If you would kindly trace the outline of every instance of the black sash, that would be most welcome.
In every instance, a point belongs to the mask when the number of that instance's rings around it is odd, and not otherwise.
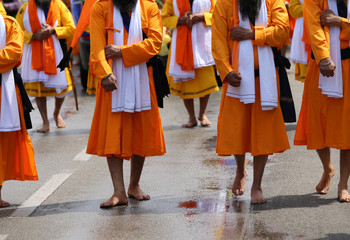
[[[157,97],[158,107],[163,108],[163,98],[169,94],[170,94],[170,91],[166,74],[165,75],[165,71],[161,58],[157,55],[156,55],[150,59],[147,63],[147,67],[152,66],[153,68],[153,75],[155,88]],[[121,12],[121,15],[123,20],[123,24],[127,32],[129,32],[129,27],[131,18],[127,12]],[[143,31],[143,39],[147,39],[147,36]]]
[[[21,75],[18,72],[16,66],[13,70],[14,77],[15,83],[19,89],[21,98],[22,100],[22,104],[24,112],[24,116],[26,125],[26,129],[30,129],[32,128],[32,124],[30,116],[30,112],[34,109],[28,96],[24,87],[24,86]],[[0,74],[0,85],[1,87],[2,79],[2,74]]]

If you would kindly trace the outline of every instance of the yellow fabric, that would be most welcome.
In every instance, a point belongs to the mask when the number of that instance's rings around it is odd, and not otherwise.
[[[98,81],[97,77],[92,74],[90,69],[92,68],[89,68],[88,72],[87,87],[86,92],[90,95],[95,95],[96,93],[96,92]]]
[[[302,81],[300,82],[305,82],[305,78],[307,71],[308,66],[307,64],[295,63],[295,80]]]
[[[215,92],[219,90],[216,80],[213,66],[206,67],[199,69],[195,69],[195,78],[185,82],[175,83],[173,81],[173,77],[168,75],[169,71],[169,67],[171,54],[171,51],[169,51],[167,70],[166,69],[170,89],[171,93],[180,97],[183,99],[191,99],[205,96],[211,93]],[[173,0],[167,0],[162,9],[162,14],[163,26],[174,29],[177,25],[178,17],[174,14]],[[207,25],[211,25],[212,13],[215,7],[212,7],[211,12],[204,13],[205,23]],[[215,4],[216,0],[212,2]]]
[[[6,16],[7,14],[7,13],[2,3],[0,1],[0,13],[2,16]]]
[[[58,4],[59,8],[58,24],[56,28],[55,26],[56,35],[58,39],[66,39],[70,38],[74,35],[75,27],[72,16],[66,5],[60,0]],[[73,90],[71,77],[67,68],[65,70],[67,78],[67,88],[61,92],[62,93],[57,94],[55,88],[46,88],[42,82],[24,83],[28,95],[38,96],[36,97],[56,96]],[[16,18],[23,31],[24,35],[24,39],[25,43],[30,44],[31,40],[32,34],[24,30],[23,20],[23,16],[27,7],[28,3],[25,3],[21,8],[17,14]]]
[[[267,111],[263,111],[261,107],[260,94],[260,82],[258,78],[255,79],[255,92],[256,96],[255,103],[249,104],[244,104],[237,98],[230,97],[226,96],[228,85],[227,81],[223,81],[222,93],[218,123],[217,147],[216,150],[218,154],[224,156],[238,154],[242,154],[249,152],[254,156],[270,154],[283,151],[290,148],[282,114],[280,107]],[[216,5],[213,15],[213,22],[212,29],[213,39],[212,49],[214,58],[222,80],[232,69],[230,59],[231,59],[233,50],[233,42],[230,38],[229,30],[232,28],[234,23],[233,4],[238,4],[238,0],[220,0]],[[288,15],[283,2],[279,0],[266,0],[268,16],[268,28],[261,28],[257,34],[262,36],[259,41],[253,42],[254,48],[254,61],[255,69],[259,69],[257,43],[272,46],[279,46],[283,44],[289,36],[289,22]],[[277,78],[277,84],[279,83]]]
[[[289,6],[289,12],[291,16],[295,18],[299,18],[303,17],[303,4],[301,4],[299,0],[291,0]]]

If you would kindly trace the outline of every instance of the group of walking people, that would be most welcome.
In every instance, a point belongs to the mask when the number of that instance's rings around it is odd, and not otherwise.
[[[207,127],[212,124],[205,114],[210,94],[219,90],[215,76],[214,64],[223,83],[217,130],[217,144],[216,151],[219,156],[234,156],[237,163],[237,169],[232,188],[233,195],[244,195],[247,175],[245,153],[253,154],[253,183],[251,187],[251,203],[260,204],[267,202],[262,191],[262,179],[266,163],[269,155],[283,152],[290,148],[280,104],[280,90],[279,75],[274,61],[276,49],[281,48],[289,39],[290,29],[288,13],[284,1],[277,0],[166,0],[161,11],[153,0],[96,0],[90,12],[91,68],[97,80],[96,104],[86,153],[106,157],[114,188],[111,197],[101,204],[101,208],[108,208],[128,203],[128,196],[140,200],[149,200],[150,196],[140,189],[140,178],[146,157],[163,155],[166,151],[156,89],[159,82],[159,73],[154,59],[162,47],[163,26],[172,29],[172,39],[166,72],[171,93],[183,99],[189,118],[181,127],[190,128],[197,126]],[[70,13],[61,0],[30,0],[18,11],[17,20],[4,15],[0,16],[1,113],[0,118],[0,207],[10,206],[1,197],[1,188],[5,180],[37,180],[33,149],[27,130],[24,113],[24,94],[20,94],[22,80],[29,95],[36,95],[36,102],[44,123],[38,132],[47,132],[50,128],[47,116],[46,96],[55,96],[54,118],[58,128],[66,126],[59,113],[66,93],[71,90],[71,80],[68,71],[59,72],[56,67],[63,56],[65,44],[62,40],[73,36],[75,27]],[[338,199],[342,202],[350,202],[348,183],[350,172],[350,109],[350,0],[291,0],[290,7],[297,1],[304,19],[297,21],[292,42],[292,60],[300,64],[298,71],[303,72],[307,63],[304,93],[294,141],[294,145],[304,145],[317,151],[324,169],[321,179],[316,188],[318,193],[326,195],[335,172],[330,159],[330,148],[340,149],[340,180],[338,186]],[[131,160],[131,172],[129,186],[126,192],[123,175],[123,163],[124,159]],[[194,98],[199,98],[200,108],[197,117],[194,105]],[[22,79],[15,69],[21,63]]]

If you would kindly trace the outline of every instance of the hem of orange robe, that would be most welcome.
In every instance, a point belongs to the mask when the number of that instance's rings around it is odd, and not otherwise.
[[[37,181],[39,180],[38,176],[25,176],[23,177],[18,176],[14,177],[9,177],[2,180],[3,182],[8,181],[14,180],[17,181]]]
[[[253,152],[252,154],[252,151],[241,151],[226,153],[221,153],[217,152],[217,155],[220,156],[225,156],[240,155],[244,154],[249,153],[253,156],[271,155],[272,155],[276,153],[282,153],[287,150],[291,148],[289,147],[290,148],[286,148],[282,150],[276,150],[268,152],[259,153]]]
[[[131,156],[134,155],[138,155],[144,157],[162,156],[166,153],[165,150],[164,152],[154,153],[140,153],[136,152],[131,154],[125,155],[115,154],[111,153],[107,154],[106,153],[90,152],[85,152],[88,154],[95,155],[101,157],[116,157],[127,160],[130,160]]]
[[[316,145],[312,145],[308,144],[304,141],[294,141],[294,145],[299,146],[306,146],[307,148],[307,150],[317,150],[327,148],[327,147],[330,148],[341,150],[348,150],[350,149],[350,145],[348,146],[344,146],[337,144],[332,144]]]

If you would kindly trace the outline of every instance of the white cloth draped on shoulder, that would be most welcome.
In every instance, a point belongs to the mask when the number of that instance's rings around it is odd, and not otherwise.
[[[238,54],[239,62],[239,72],[242,78],[240,87],[234,87],[229,84],[226,96],[238,98],[245,104],[255,103],[256,98],[255,93],[255,80],[254,57],[254,52],[252,40],[239,41],[239,56]],[[272,110],[278,107],[278,100],[277,79],[273,52],[271,46],[257,46],[259,61],[259,72],[261,103],[262,110]],[[255,26],[263,26],[267,27],[268,19],[267,15],[266,0],[262,0],[262,4],[258,16],[255,21]],[[249,18],[242,19],[241,13],[239,11],[239,27],[247,29],[251,29]]]
[[[212,35],[211,26],[205,26],[204,23],[197,23],[192,26],[191,32],[194,63],[194,68],[196,69],[204,67],[214,65],[215,63],[211,51],[211,41]],[[169,75],[173,77],[173,81],[176,83],[180,82],[184,82],[195,78],[195,71],[183,71],[180,66],[176,61],[176,48],[182,46],[177,46],[177,29],[174,29],[172,34],[171,53],[169,67]],[[192,7],[192,14],[210,12],[212,6],[211,0],[194,0]],[[173,0],[173,4],[175,16],[180,17],[180,15],[177,4],[177,0]]]
[[[117,83],[118,89],[112,92],[112,112],[139,112],[151,109],[151,102],[149,80],[146,62],[129,67],[125,67],[122,58],[118,58],[113,61],[113,72],[117,79]],[[141,42],[143,38],[141,20],[140,0],[138,0],[136,6],[132,11],[128,35],[127,45],[129,45]],[[118,8],[114,7],[113,22],[115,29],[121,30],[120,32],[114,31],[114,44],[118,46],[124,45],[124,29],[122,16]]]
[[[43,82],[45,87],[50,88],[55,88],[57,94],[61,92],[67,88],[67,79],[65,71],[57,71],[57,74],[47,74],[43,71],[39,71],[32,69],[32,45],[24,43],[22,62],[23,63],[21,69],[21,73],[23,81],[28,83],[33,82]],[[56,36],[57,35],[52,35],[54,46],[56,63],[52,63],[56,66],[58,65],[60,60],[63,58],[63,54],[60,43]],[[28,10],[28,5],[23,16],[23,24],[26,32],[32,33],[29,17]],[[37,12],[40,23],[42,24],[46,23],[46,19],[44,11],[41,8],[37,7]],[[57,26],[58,22],[57,20],[54,26]]]
[[[304,31],[304,18],[302,17],[297,19],[295,24],[292,41],[291,46],[291,51],[290,60],[294,61],[295,62],[303,64],[307,64],[308,56],[307,50],[306,52],[305,49],[305,44],[302,40]],[[300,4],[304,4],[304,0],[299,0]]]
[[[18,105],[15,86],[14,75],[12,70],[2,73],[1,74],[1,89],[0,122],[0,132],[6,132],[17,131],[21,129]],[[4,49],[6,46],[7,37],[6,34],[6,28],[4,20],[0,14],[0,49]]]
[[[325,77],[320,72],[319,79],[319,88],[323,91],[321,92],[329,97],[338,98],[343,98],[343,87],[342,70],[341,57],[340,40],[339,38],[341,29],[337,26],[330,26],[330,55],[332,60],[336,66],[333,77]],[[332,10],[335,15],[338,15],[337,0],[328,0],[329,9]],[[348,13],[347,14],[347,18],[350,19],[350,1],[348,1],[347,8]]]

